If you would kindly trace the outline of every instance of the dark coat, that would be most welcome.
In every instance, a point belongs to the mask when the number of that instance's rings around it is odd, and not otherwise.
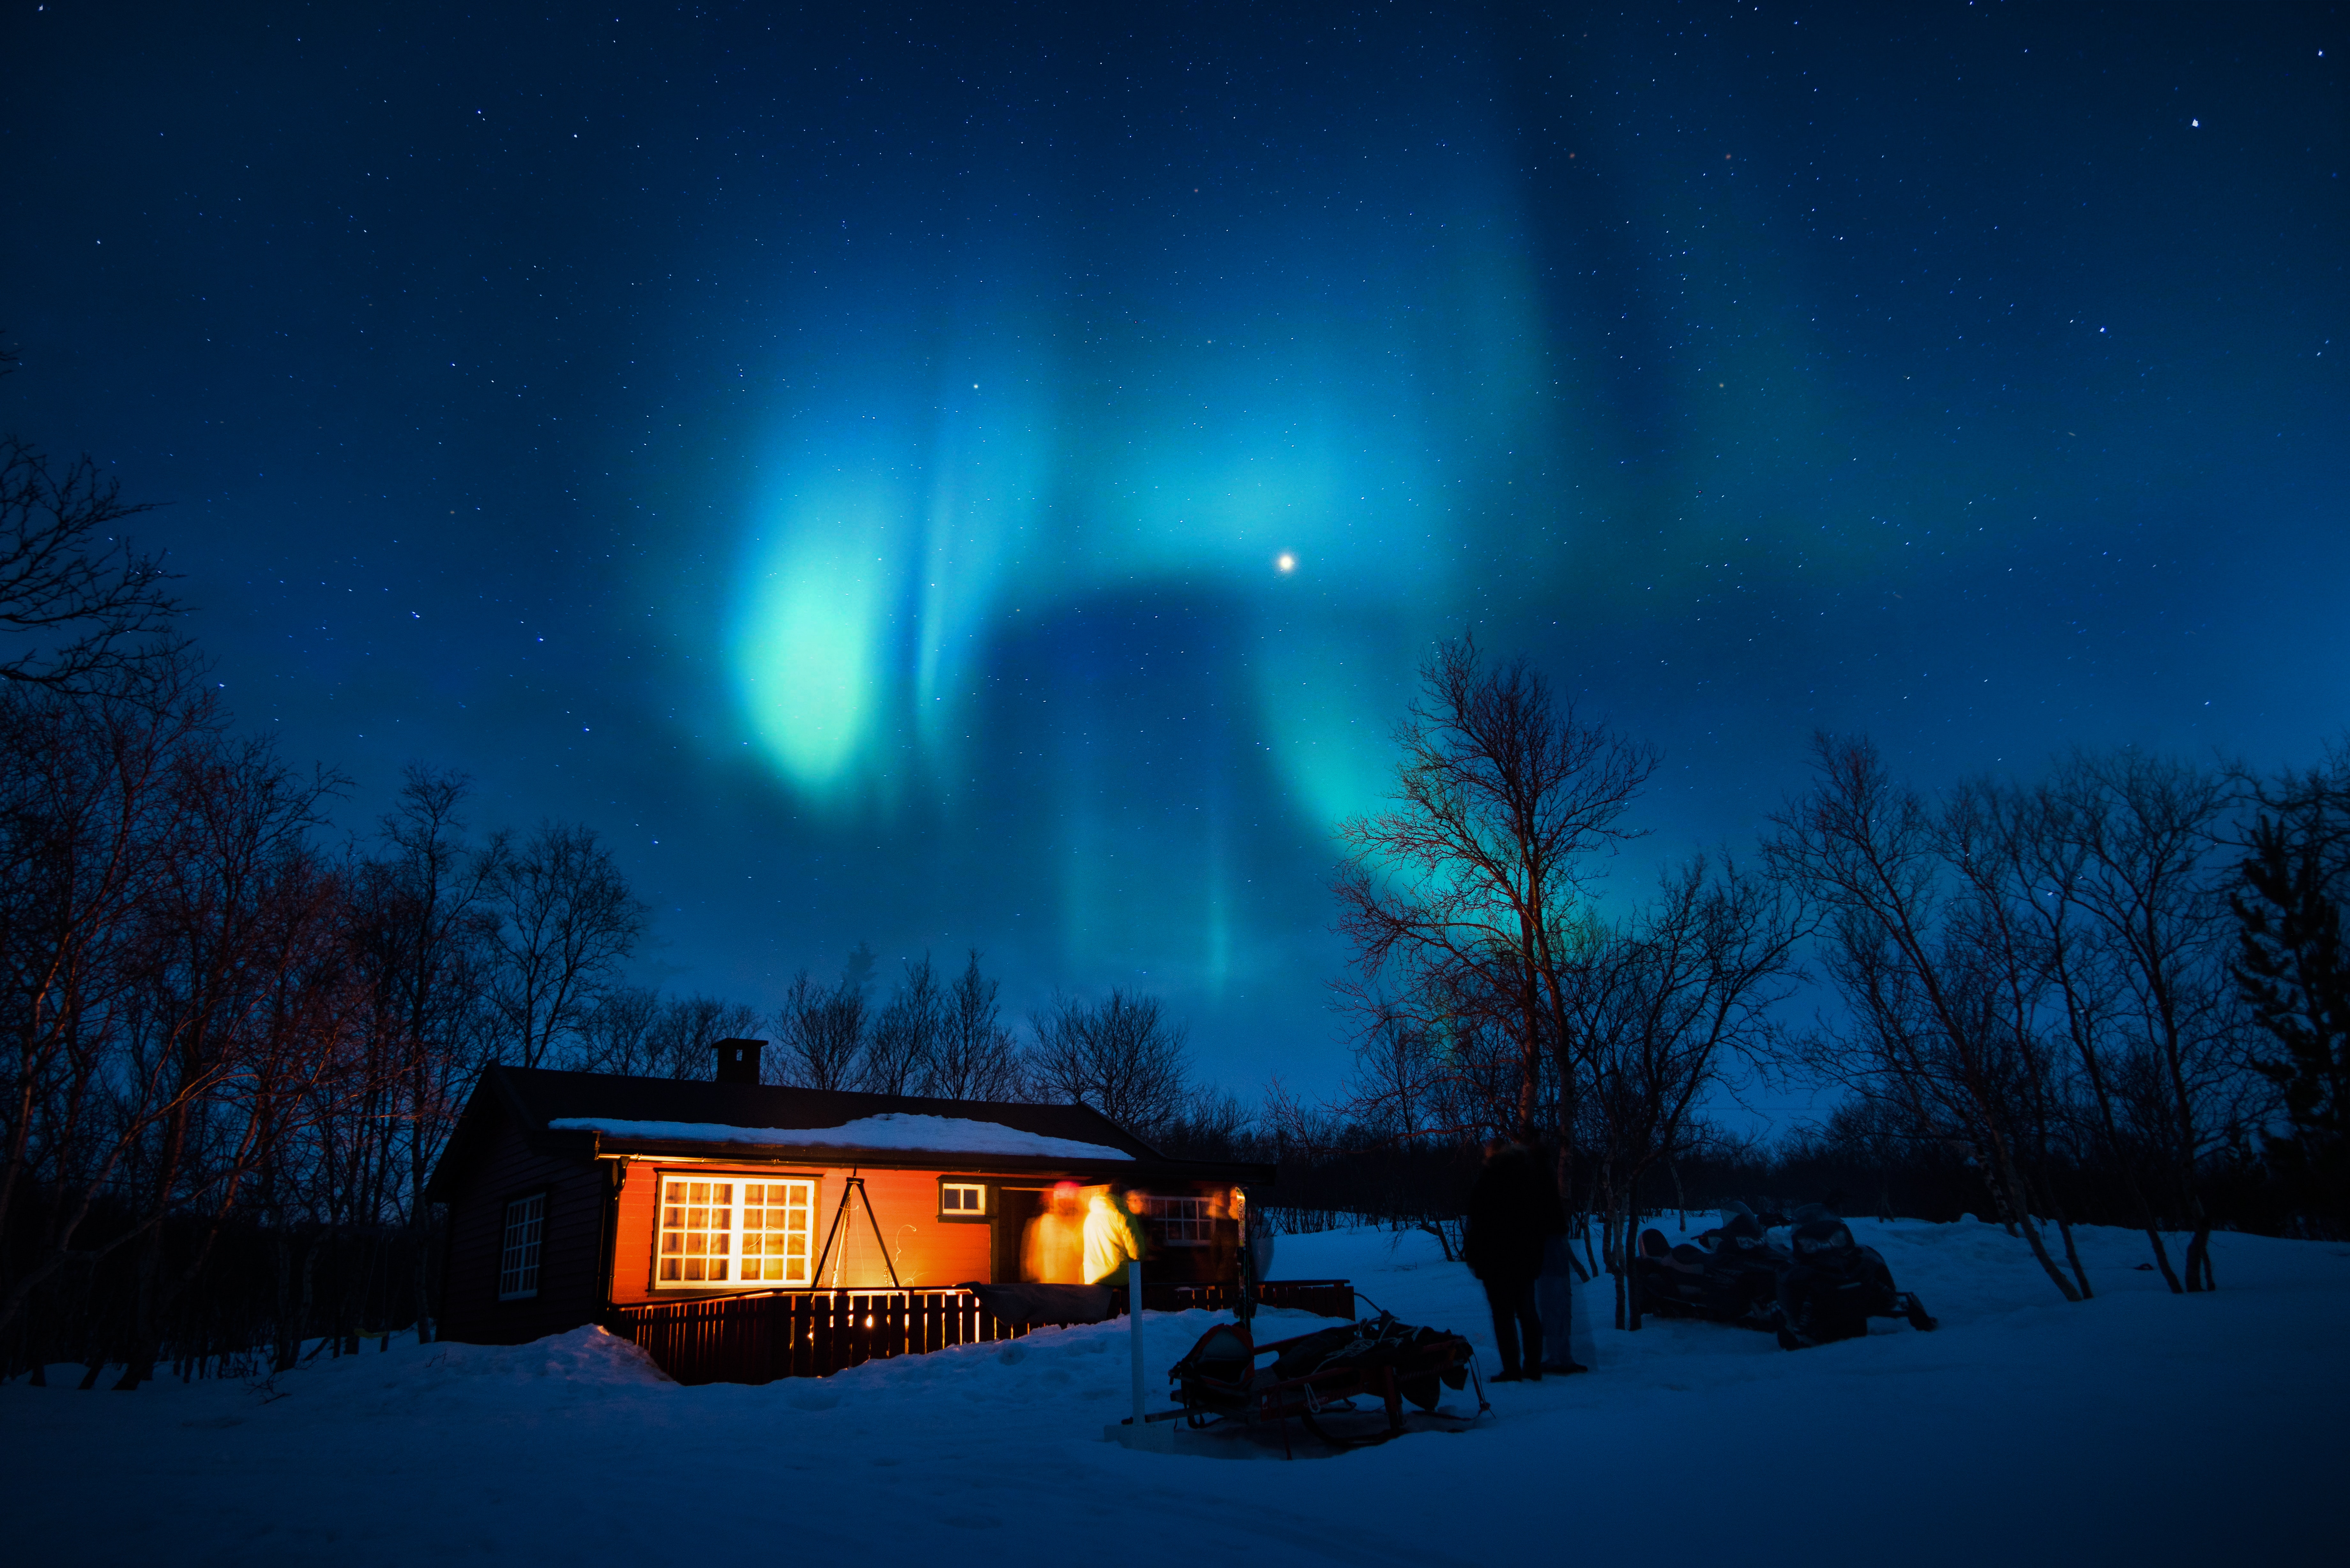
[[[1499,1150],[1488,1160],[1472,1187],[1467,1204],[1463,1259],[1481,1281],[1502,1282],[1530,1282],[1542,1272],[1544,1239],[1565,1230],[1565,1215],[1554,1181],[1524,1147],[1511,1146]]]

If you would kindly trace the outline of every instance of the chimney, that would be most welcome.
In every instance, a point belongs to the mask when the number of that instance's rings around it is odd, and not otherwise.
[[[722,1084],[757,1085],[761,1080],[761,1054],[765,1041],[748,1039],[724,1039],[715,1042],[716,1064],[715,1081]]]

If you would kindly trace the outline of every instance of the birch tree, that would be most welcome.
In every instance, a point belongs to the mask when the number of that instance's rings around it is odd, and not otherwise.
[[[1490,670],[1471,639],[1443,642],[1421,670],[1420,690],[1394,734],[1401,753],[1388,809],[1343,822],[1336,830],[1344,857],[1334,883],[1341,931],[1354,950],[1353,1000],[1370,1006],[1380,992],[1452,995],[1504,1028],[1515,1050],[1514,1133],[1536,1139],[1547,1044],[1570,1029],[1564,987],[1565,949],[1592,875],[1591,860],[1641,835],[1622,820],[1659,762],[1655,750],[1583,717],[1521,659]],[[1573,1118],[1574,1083],[1558,1085],[1562,1158]]]
[[[1898,1101],[1908,1121],[1965,1138],[1978,1151],[1990,1193],[2066,1301],[2079,1301],[2084,1293],[2052,1257],[2036,1220],[2026,1172],[2035,1125],[2044,1126],[2045,1039],[2033,1028],[2028,1012],[2044,981],[2019,966],[2021,950],[2006,940],[2017,923],[1985,903],[1981,888],[1950,873],[1950,859],[1970,857],[1969,829],[1892,779],[1867,741],[1814,738],[1814,785],[1773,817],[1777,831],[1765,848],[1774,871],[1824,912],[1825,967],[1849,1010],[1850,1026],[1816,1034],[1811,1063],[1825,1077]]]

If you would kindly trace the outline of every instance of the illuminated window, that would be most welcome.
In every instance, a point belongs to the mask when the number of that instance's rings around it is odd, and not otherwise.
[[[815,1183],[806,1179],[771,1181],[665,1175],[662,1181],[655,1284],[659,1288],[719,1288],[809,1284],[813,1261],[810,1254]]]
[[[498,1294],[500,1301],[530,1298],[537,1294],[544,1225],[546,1193],[536,1193],[505,1204],[500,1256]]]
[[[802,1180],[744,1184],[739,1230],[741,1276],[743,1283],[807,1284],[811,1281],[813,1262],[810,1251],[815,1183]]]
[[[1159,1229],[1161,1243],[1171,1246],[1201,1246],[1211,1243],[1212,1219],[1207,1199],[1197,1198],[1151,1198],[1147,1199],[1147,1219]]]
[[[942,1215],[959,1217],[983,1217],[986,1212],[985,1188],[978,1183],[941,1183],[940,1207]]]

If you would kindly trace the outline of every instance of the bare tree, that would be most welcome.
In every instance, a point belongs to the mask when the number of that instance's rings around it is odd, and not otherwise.
[[[1580,1072],[1587,1084],[1592,1133],[1585,1142],[1597,1167],[1607,1264],[1617,1280],[1617,1324],[1637,1331],[1642,1323],[1632,1259],[1642,1182],[1651,1170],[1696,1142],[1698,1109],[1706,1092],[1722,1083],[1728,1067],[1764,1058],[1778,1033],[1771,1012],[1793,992],[1796,944],[1808,933],[1800,907],[1782,885],[1747,876],[1725,855],[1717,865],[1701,857],[1662,877],[1656,901],[1611,929],[1594,929],[1575,951],[1564,982],[1578,1062],[1561,1064],[1561,1074]]]
[[[862,1073],[863,1086],[870,1091],[896,1095],[910,1094],[930,1079],[945,1027],[946,1001],[927,952],[918,961],[909,961],[874,1023]]]
[[[372,1025],[381,1035],[386,1054],[398,1062],[406,1098],[403,1117],[408,1160],[408,1222],[413,1238],[418,1301],[429,1301],[429,1254],[423,1241],[429,1217],[423,1187],[458,1109],[464,1082],[481,1054],[498,857],[469,847],[463,808],[472,784],[463,774],[411,766],[407,771],[396,807],[382,819],[381,835],[389,855],[363,867],[354,908],[354,938],[371,992]],[[420,1343],[430,1343],[435,1332],[429,1314],[420,1308],[417,1327]]]
[[[603,987],[612,981],[644,930],[650,910],[630,892],[624,877],[591,827],[550,822],[517,848],[499,840],[489,879],[488,907],[497,916],[493,940],[497,960],[490,995],[524,1067],[536,1067],[554,1060],[559,1043],[578,1033]]]
[[[804,970],[796,975],[774,1022],[782,1056],[771,1070],[779,1081],[801,1087],[827,1090],[847,1090],[859,1087],[863,1080],[863,1060],[868,1044],[868,1001],[866,992],[874,961],[869,948],[861,942],[849,955],[839,981],[830,987],[819,985]]]
[[[105,697],[78,701],[36,683],[0,684],[0,989],[9,1044],[5,1168],[0,1168],[0,1227],[34,1241],[11,1248],[0,1290],[0,1326],[21,1311],[31,1293],[68,1263],[87,1264],[145,1234],[136,1228],[95,1246],[82,1244],[83,1228],[99,1201],[125,1179],[155,1129],[210,1086],[208,1077],[178,1073],[169,1054],[133,1048],[150,954],[143,915],[167,887],[185,828],[176,814],[175,770],[184,754],[211,745],[223,722],[213,698],[188,678],[171,699]],[[20,1223],[15,1208],[29,1197],[40,1211]]]
[[[659,992],[648,987],[617,985],[602,989],[582,1025],[581,1066],[588,1071],[634,1076],[666,1076],[657,1066],[659,1057],[652,1033],[663,1009]]]
[[[1057,994],[1047,1012],[1031,1021],[1037,1040],[1032,1053],[1030,1094],[1036,1099],[1088,1105],[1146,1141],[1159,1133],[1182,1112],[1190,1087],[1186,1032],[1166,1019],[1159,999],[1114,989],[1099,1002]]]
[[[1154,1146],[1160,1152],[1180,1158],[1244,1158],[1260,1157],[1264,1142],[1260,1133],[1258,1114],[1232,1091],[1212,1085],[1196,1086],[1180,1112],[1161,1128]]]
[[[2054,975],[2065,998],[2068,1027],[2108,1159],[2147,1210],[2143,1183],[2151,1178],[2189,1231],[2183,1285],[2174,1272],[2152,1214],[2144,1215],[2158,1264],[2175,1291],[2211,1287],[2204,1169],[2210,1158],[2244,1122],[2249,1019],[2228,966],[2238,933],[2230,913],[2221,850],[2237,806],[2236,791],[2222,774],[2129,748],[2101,754],[2075,752],[2042,787],[2015,800],[2018,872],[2029,894],[2012,901],[2039,914]]]
[[[215,739],[179,753],[171,771],[172,851],[140,912],[143,959],[134,1049],[151,1050],[180,1093],[158,1127],[141,1174],[147,1224],[140,1259],[130,1362],[119,1388],[133,1388],[150,1377],[162,1317],[203,1261],[277,1115],[297,1105],[276,1092],[291,1085],[307,1044],[269,1032],[261,1011],[283,997],[266,981],[279,962],[305,964],[305,950],[331,949],[339,931],[338,891],[316,868],[307,845],[325,796],[338,792],[342,780],[321,774],[305,782],[280,764],[267,741]],[[176,1209],[199,1204],[206,1210],[206,1241],[178,1279],[161,1280],[162,1220]]]
[[[668,1002],[652,1020],[646,1039],[647,1074],[683,1080],[707,1080],[715,1067],[714,1045],[719,1040],[748,1038],[759,1034],[763,1026],[759,1012],[747,1004],[697,994]]]
[[[1965,876],[1967,867],[1994,851],[1970,801],[1940,813],[1891,779],[1869,742],[1815,737],[1816,780],[1812,790],[1773,815],[1778,831],[1766,848],[1774,871],[1826,912],[1825,964],[1851,1013],[1852,1026],[1814,1035],[1812,1064],[1825,1076],[1897,1100],[1907,1120],[1968,1141],[1978,1153],[1991,1194],[2067,1302],[2084,1293],[2051,1257],[2036,1220],[2025,1170],[2047,1122],[2049,1043],[2033,1012],[2046,984],[2012,910],[2002,909],[1994,886]]]
[[[0,437],[0,681],[31,684],[76,694],[128,690],[163,674],[186,648],[174,627],[182,607],[168,587],[176,576],[165,570],[161,556],[140,553],[117,526],[152,507],[121,501],[119,484],[87,456],[57,467],[38,449],[15,437]]]
[[[1590,857],[1638,835],[1620,820],[1659,761],[1654,750],[1578,717],[1522,659],[1489,672],[1471,639],[1442,643],[1422,670],[1421,691],[1395,733],[1402,753],[1390,810],[1341,823],[1337,833],[1346,856],[1335,882],[1340,929],[1355,948],[1357,1003],[1373,1006],[1384,976],[1397,981],[1388,991],[1448,992],[1508,1028],[1517,1051],[1516,1128],[1521,1137],[1535,1137],[1546,1043],[1567,1027],[1560,947],[1583,890]],[[1572,1083],[1561,1085],[1563,1105],[1572,1101]]]
[[[1352,1071],[1344,1083],[1339,1103],[1329,1109],[1347,1121],[1371,1129],[1398,1147],[1408,1147],[1431,1137],[1471,1140],[1482,1129],[1500,1125],[1491,1106],[1476,1104],[1481,1097],[1462,1094],[1458,1057],[1441,1048],[1442,1019],[1452,1010],[1434,1009],[1439,1020],[1432,1022],[1416,1009],[1384,997],[1377,1002],[1371,1022],[1356,1041]]]
[[[2230,898],[2239,927],[2234,977],[2246,1007],[2270,1044],[2251,1064],[2280,1097],[2280,1126],[2267,1139],[2270,1156],[2293,1187],[2306,1223],[2314,1218],[2340,1236],[2350,1224],[2350,949],[2344,937],[2344,909],[2350,901],[2350,741],[2333,748],[2322,767],[2259,783],[2259,814],[2243,836],[2239,884]]]
[[[1024,1069],[1017,1043],[1001,1023],[997,996],[999,982],[982,974],[978,950],[968,953],[966,967],[949,989],[941,1010],[939,1032],[920,1091],[923,1095],[984,1101],[1011,1101],[1021,1095]]]

